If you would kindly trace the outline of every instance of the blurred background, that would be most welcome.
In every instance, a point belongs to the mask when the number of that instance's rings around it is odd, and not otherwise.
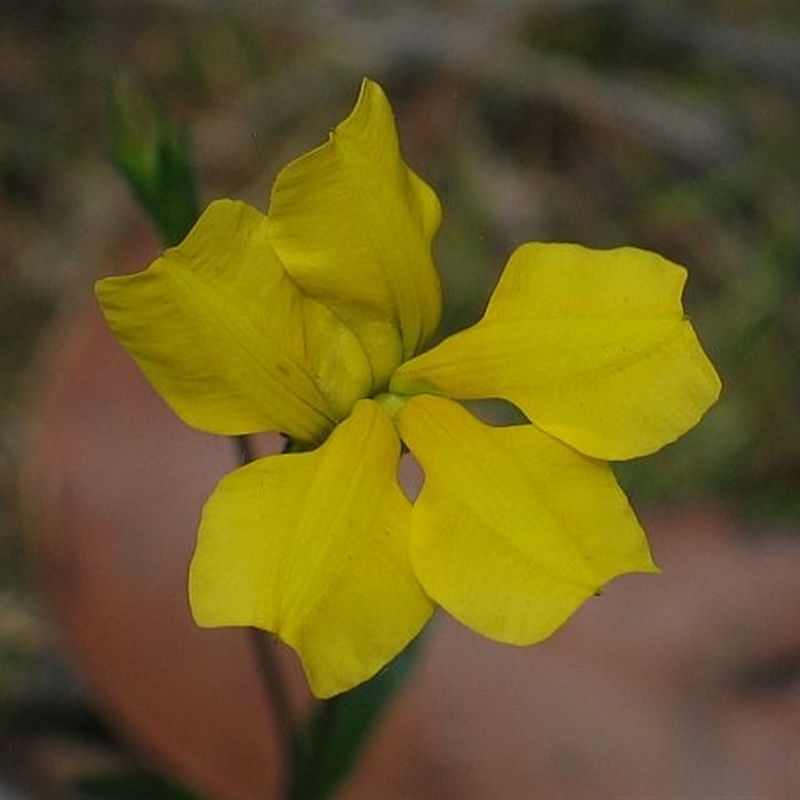
[[[789,1],[438,0],[434,2],[171,0],[8,0],[0,7],[0,798],[189,797],[192,768],[172,770],[155,745],[139,749],[94,690],[94,675],[57,607],[60,595],[38,576],[53,566],[30,539],[47,542],[48,506],[53,497],[47,436],[73,423],[57,393],[93,391],[91,382],[58,383],[72,366],[63,344],[91,301],[91,284],[100,274],[144,268],[159,250],[145,220],[108,158],[106,103],[110,78],[131,70],[145,78],[168,110],[190,130],[202,200],[231,195],[265,208],[272,179],[286,161],[320,142],[351,109],[364,74],[381,81],[395,108],[406,159],[438,192],[446,214],[435,252],[445,285],[446,331],[475,321],[510,251],[525,240],[572,241],[599,248],[629,244],[655,250],[691,270],[685,306],[724,381],[724,397],[696,430],[652,458],[622,465],[617,470],[635,505],[663,521],[692,508],[691,525],[720,528],[720,554],[733,538],[757,549],[780,539],[781,557],[759,558],[764,592],[746,602],[756,605],[778,580],[786,581],[787,598],[800,596],[797,568],[771,582],[769,569],[800,565],[794,543],[800,533],[800,355],[800,3]],[[800,617],[792,616],[777,656],[771,652],[748,678],[789,721],[785,752],[800,746],[797,679],[800,674]],[[691,796],[800,796],[800,776],[792,772],[783,784],[709,785]],[[740,561],[725,581],[745,590],[755,573]],[[59,477],[59,492],[83,480],[79,458]],[[109,376],[99,351],[80,368]],[[729,563],[712,551],[707,570]],[[58,519],[72,535],[76,528],[59,510]],[[520,785],[520,796],[543,796]],[[192,793],[211,785],[200,778]],[[124,462],[124,450],[108,456]]]

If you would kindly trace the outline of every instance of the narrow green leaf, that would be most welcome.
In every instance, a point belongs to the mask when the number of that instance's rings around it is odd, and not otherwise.
[[[141,79],[131,73],[123,73],[113,81],[109,97],[109,127],[110,151],[112,160],[125,179],[167,246],[174,245],[181,241],[199,216],[199,211],[187,131],[172,120],[163,109],[150,89]]]
[[[104,773],[78,778],[75,786],[81,797],[90,800],[151,800],[201,800],[198,796],[186,789],[159,776],[143,770],[133,768]]]

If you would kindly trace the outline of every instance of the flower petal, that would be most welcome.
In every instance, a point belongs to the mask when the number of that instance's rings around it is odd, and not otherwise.
[[[384,388],[395,365],[419,351],[437,329],[441,310],[440,286],[430,253],[431,242],[440,222],[441,210],[435,193],[402,161],[391,107],[379,85],[365,79],[356,105],[349,117],[336,127],[327,143],[289,164],[279,175],[273,189],[269,213],[270,235],[288,272],[303,289],[335,311],[355,331],[367,350],[375,375],[374,391]]]
[[[461,399],[499,397],[514,403],[539,427],[589,455],[606,459],[624,459],[653,452],[691,428],[719,395],[720,381],[683,314],[681,296],[686,270],[650,252],[629,248],[598,252],[567,244],[526,244],[512,255],[482,320],[400,367],[391,381],[391,391],[401,393],[433,392]]]
[[[159,393],[188,424],[216,433],[236,434],[275,429],[306,443],[320,440],[371,386],[371,370],[359,342],[328,308],[302,294],[284,271],[267,238],[266,216],[241,202],[223,200],[212,203],[180,246],[168,250],[144,272],[99,280],[96,291],[108,323]]]
[[[425,483],[413,507],[411,552],[416,574],[431,598],[468,626],[489,637],[514,644],[531,644],[551,634],[589,597],[617,575],[634,571],[655,572],[644,534],[607,464],[586,457],[531,425],[497,428],[483,424],[453,401],[421,394],[403,405],[397,419],[402,437],[425,471]]]
[[[395,482],[400,444],[391,421],[373,401],[360,401],[352,413],[317,451],[263,458],[224,477],[204,508],[197,547],[190,572],[190,599],[196,621],[203,626],[253,625],[275,633],[299,653],[315,695],[322,697],[333,695],[364,681],[397,655],[425,624],[433,607],[413,575],[408,552],[410,505]]]

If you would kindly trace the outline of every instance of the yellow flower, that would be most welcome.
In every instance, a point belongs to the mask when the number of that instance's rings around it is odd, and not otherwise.
[[[426,351],[440,320],[440,287],[429,249],[441,217],[437,196],[401,159],[391,108],[378,84],[365,80],[356,107],[325,144],[288,165],[277,178],[267,216],[239,201],[212,202],[181,245],[168,250],[143,273],[100,280],[96,291],[109,325],[160,394],[190,426],[229,436],[277,429],[302,451],[261,458],[224,476],[205,506],[190,572],[190,603],[199,625],[253,625],[274,633],[298,652],[314,693],[327,697],[363,682],[398,654],[424,626],[436,604],[487,637],[515,644],[533,643],[551,634],[589,597],[620,573],[655,570],[641,527],[606,462],[651,453],[692,427],[717,397],[721,385],[681,308],[685,270],[654,254],[630,248],[597,252],[570,244],[525,244],[512,254],[481,321]],[[502,397],[522,410],[531,424],[499,428],[484,424],[455,400]],[[423,489],[412,503],[396,483],[402,440],[426,473]]]

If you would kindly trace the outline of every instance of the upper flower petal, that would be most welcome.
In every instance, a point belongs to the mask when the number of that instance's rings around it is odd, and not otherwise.
[[[314,452],[265,457],[224,477],[204,508],[197,546],[190,572],[190,598],[195,619],[201,626],[254,625],[275,633],[299,653],[314,694],[324,698],[363,682],[393,658],[416,635],[431,614],[432,606],[413,575],[408,552],[410,505],[395,482],[399,454],[399,439],[388,416],[372,401],[357,402],[352,416],[335,429],[327,441]]]
[[[374,389],[383,388],[396,364],[418,352],[437,329],[441,310],[440,285],[429,251],[442,214],[436,194],[402,160],[391,107],[379,85],[366,79],[352,114],[335,128],[327,143],[289,164],[278,176],[273,189],[269,211],[270,235],[288,272],[303,289],[336,311],[360,338],[374,367]]]
[[[168,250],[145,271],[131,275],[108,278],[97,283],[97,295],[109,325],[160,394],[188,424],[216,433],[233,434],[276,429],[306,443],[323,439],[336,420],[346,416],[356,399],[367,394],[371,386],[371,369],[357,338],[329,309],[303,294],[285,273],[269,241],[265,216],[245,203],[223,200],[211,203],[181,245]]]
[[[499,397],[514,403],[538,426],[589,455],[606,459],[624,459],[653,452],[691,428],[719,395],[720,381],[683,313],[681,295],[687,271],[655,254],[629,247],[600,252],[569,244],[527,244],[515,251],[507,265],[482,320],[400,367],[391,381],[391,391],[400,393],[433,392],[463,399]]]
[[[403,405],[397,420],[403,438],[425,471],[425,483],[413,507],[411,551],[415,572],[430,596],[461,621],[486,636],[514,644],[531,644],[551,634],[589,597],[617,575],[634,571],[655,572],[644,535],[608,465],[585,456],[530,425],[496,428],[484,425],[453,401],[420,394]]]

